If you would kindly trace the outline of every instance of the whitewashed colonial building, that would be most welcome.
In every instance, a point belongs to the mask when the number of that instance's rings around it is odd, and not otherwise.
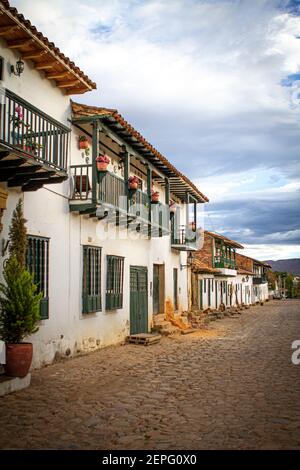
[[[192,266],[192,297],[191,302],[192,308],[201,310],[212,309],[219,309],[221,306],[227,308],[261,303],[269,299],[269,295],[267,277],[267,272],[270,266],[262,262],[236,252],[244,247],[238,243],[217,233],[205,231],[203,247],[194,254]]]
[[[41,305],[41,319],[38,332],[28,339],[34,343],[33,367],[39,367],[61,357],[92,350],[122,341],[129,334],[150,331],[154,315],[164,312],[166,308],[179,312],[188,308],[189,280],[187,266],[187,251],[197,249],[197,206],[208,200],[191,181],[179,171],[149,143],[115,110],[87,106],[70,101],[70,95],[79,95],[93,90],[96,85],[6,1],[0,1],[1,106],[0,111],[0,216],[1,270],[7,254],[8,231],[12,213],[20,197],[23,201],[28,234],[27,264],[44,296]],[[107,171],[98,171],[96,159],[100,156],[109,160]],[[129,178],[136,175],[138,189],[129,189]],[[85,138],[86,148],[80,148]]]

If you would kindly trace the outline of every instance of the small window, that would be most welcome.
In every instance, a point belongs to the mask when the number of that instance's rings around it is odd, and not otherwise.
[[[27,238],[27,249],[26,262],[28,271],[33,275],[34,282],[38,287],[38,292],[43,292],[43,297],[40,303],[40,318],[43,320],[49,318],[49,239],[47,238],[29,235]]]
[[[82,303],[82,313],[85,314],[94,312],[101,311],[101,248],[97,247],[87,246],[83,246],[83,280]]]
[[[206,279],[204,279],[203,283],[204,289],[204,293],[206,293]]]
[[[106,309],[109,310],[121,309],[123,306],[123,289],[124,267],[124,259],[123,257],[107,255],[107,265],[106,288]]]

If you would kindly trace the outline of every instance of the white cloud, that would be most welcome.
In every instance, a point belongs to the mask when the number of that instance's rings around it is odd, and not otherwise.
[[[241,253],[259,260],[273,260],[275,261],[281,259],[296,258],[300,258],[300,245],[290,245],[280,244],[282,245],[274,244],[257,244],[253,245],[246,245],[245,249],[240,251]]]

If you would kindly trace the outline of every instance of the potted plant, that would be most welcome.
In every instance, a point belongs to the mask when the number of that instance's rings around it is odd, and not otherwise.
[[[84,135],[80,135],[79,138],[79,147],[82,151],[83,150],[89,149],[89,143],[87,137]]]
[[[5,373],[10,376],[19,377],[25,377],[29,371],[32,359],[32,344],[23,342],[24,338],[32,334],[38,330],[37,323],[40,318],[40,302],[42,297],[42,293],[37,293],[38,287],[34,284],[32,275],[28,271],[25,266],[26,248],[26,228],[21,199],[14,212],[9,234],[9,246],[10,258],[6,261],[3,273],[4,283],[0,283],[0,337],[6,344],[6,356]]]
[[[96,159],[97,167],[98,171],[102,172],[106,172],[107,171],[107,167],[110,162],[110,160],[108,156],[106,155],[99,155]]]
[[[135,176],[130,176],[128,181],[129,187],[129,189],[133,190],[137,190],[138,189],[139,179],[138,177],[134,175]]]
[[[160,195],[158,191],[152,191],[151,196],[151,202],[155,203],[159,202],[159,199]]]

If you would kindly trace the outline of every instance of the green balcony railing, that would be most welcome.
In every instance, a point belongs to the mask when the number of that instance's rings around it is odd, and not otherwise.
[[[58,170],[66,171],[68,162],[68,145],[70,129],[46,114],[31,104],[7,89],[0,89],[0,142],[5,148],[16,151],[24,157],[36,160]]]
[[[98,174],[97,202],[101,202],[106,204],[112,207],[127,211],[127,196],[125,184],[125,181],[121,178],[109,172],[103,172]]]
[[[122,178],[107,171],[97,173],[96,204],[104,204],[109,208],[121,210],[127,213],[129,217],[128,221],[132,223],[132,227],[139,223],[146,225],[150,223],[153,235],[158,231],[160,236],[166,235],[169,231],[169,212],[168,207],[162,204],[151,204],[148,194],[138,189],[133,192],[127,192],[126,182]],[[82,209],[86,211],[86,207],[81,203],[92,204],[93,202],[92,197],[93,193],[92,188],[92,164],[86,164],[84,165],[71,165],[71,171],[73,186],[71,197],[71,206],[76,205],[76,210],[80,211],[80,207],[76,203],[82,204]],[[151,222],[148,216],[151,210]]]
[[[217,268],[223,268],[232,269],[236,269],[236,261],[233,259],[228,258],[220,256],[220,257],[215,256],[214,261],[214,267]]]

